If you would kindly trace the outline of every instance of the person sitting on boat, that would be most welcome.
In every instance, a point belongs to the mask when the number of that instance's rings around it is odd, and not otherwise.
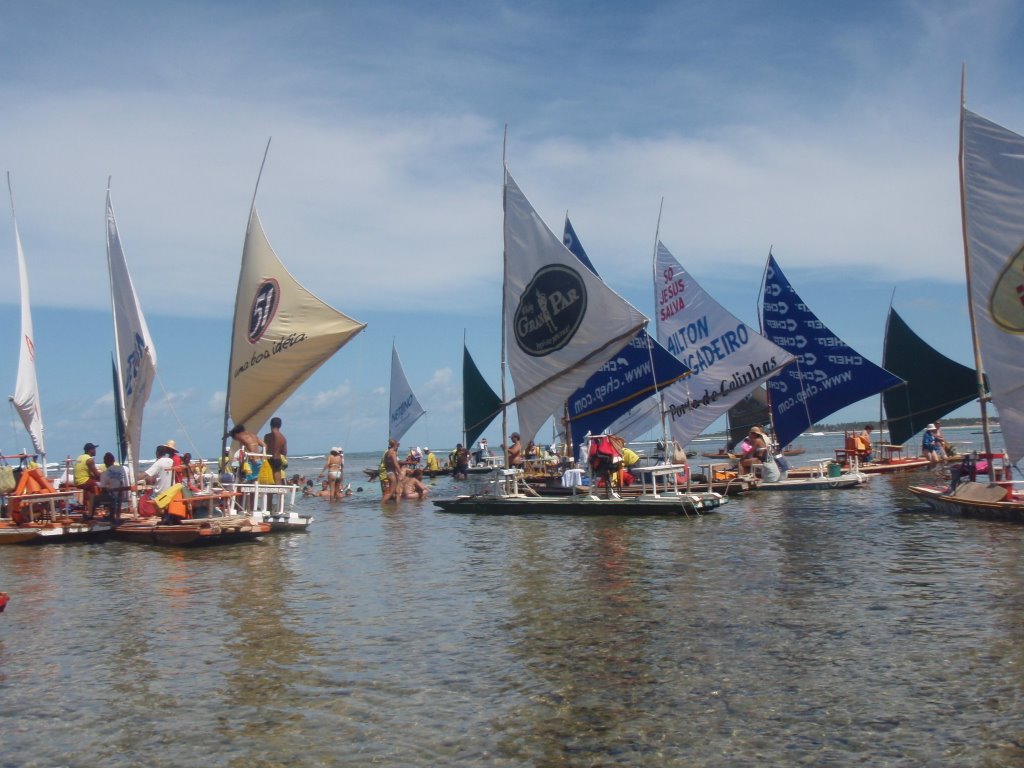
[[[145,485],[152,485],[155,496],[167,490],[174,484],[174,465],[173,456],[175,452],[171,447],[163,444],[156,447],[156,460],[144,473],[141,480]]]
[[[935,433],[936,429],[935,425],[930,423],[926,426],[922,441],[922,451],[924,455],[928,460],[930,465],[935,465],[942,461],[944,456],[941,445],[935,437]]]
[[[95,457],[97,445],[88,441],[83,448],[83,452],[75,462],[73,479],[75,486],[83,492],[83,503],[85,514],[91,516],[95,497],[99,492],[101,477],[95,463]]]
[[[747,474],[753,472],[752,465],[764,463],[768,454],[768,446],[763,432],[760,427],[755,426],[750,429],[747,440],[750,445],[750,450],[744,452],[739,461],[740,473]]]
[[[955,446],[947,442],[942,434],[940,421],[936,420],[934,423],[935,427],[934,435],[939,447],[940,454],[943,459],[947,457],[956,455],[956,451]]]
[[[476,464],[484,464],[488,458],[492,457],[493,453],[489,446],[487,439],[482,437],[478,443],[478,449],[472,455],[473,459]]]
[[[866,424],[863,431],[859,436],[859,443],[858,456],[861,461],[868,462],[873,461],[873,447],[872,436],[873,426],[870,424]]]
[[[114,455],[110,452],[106,452],[103,458],[105,468],[101,475],[99,483],[100,493],[95,499],[94,506],[106,505],[108,512],[108,521],[115,526],[120,520],[121,509],[128,485],[127,474],[123,466],[117,463]]]

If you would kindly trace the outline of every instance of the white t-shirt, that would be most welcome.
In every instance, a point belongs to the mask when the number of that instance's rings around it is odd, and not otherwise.
[[[173,471],[174,464],[173,460],[169,457],[164,456],[153,463],[146,471],[145,475],[157,479],[154,487],[157,494],[170,488],[173,484]]]

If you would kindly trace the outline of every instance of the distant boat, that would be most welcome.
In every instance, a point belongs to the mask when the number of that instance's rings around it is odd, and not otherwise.
[[[988,434],[984,434],[985,450],[979,458],[990,462],[990,477],[997,482],[985,484],[970,479],[970,465],[962,466],[950,487],[911,486],[909,490],[936,510],[953,515],[1024,522],[1024,497],[1011,473],[1024,454],[1024,371],[1024,304],[1019,300],[1024,289],[1020,275],[1024,266],[1024,252],[1019,245],[1024,237],[1024,165],[1019,161],[1024,154],[1024,137],[965,109],[961,104],[960,156],[962,218],[969,305],[978,371],[978,392],[983,391],[982,364],[990,386],[991,398],[998,410],[1005,447],[1005,454],[993,453]],[[989,432],[986,399],[980,398],[983,430]],[[959,483],[965,472],[968,479]]]

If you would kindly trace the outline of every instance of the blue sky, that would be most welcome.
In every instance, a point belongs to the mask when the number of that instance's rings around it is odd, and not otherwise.
[[[696,2],[574,3],[500,2],[77,3],[16,0],[0,5],[0,153],[12,180],[31,287],[41,396],[50,460],[77,454],[86,439],[113,447],[110,359],[112,340],[102,209],[108,175],[123,243],[159,357],[159,373],[143,426],[144,453],[169,437],[199,453],[215,452],[222,418],[230,318],[245,226],[264,144],[274,137],[256,201],[267,235],[289,270],[320,297],[370,327],[322,368],[280,411],[294,453],[384,449],[392,338],[396,341],[409,381],[427,412],[402,443],[449,447],[460,438],[462,333],[477,363],[499,389],[502,137],[508,124],[508,166],[531,201],[556,232],[566,211],[604,279],[647,314],[652,313],[651,263],[659,204],[665,198],[659,237],[701,284],[732,312],[756,327],[757,295],[769,246],[811,308],[856,350],[879,362],[889,297],[911,326],[945,355],[970,363],[956,165],[960,71],[967,63],[969,107],[1013,129],[1024,130],[1019,81],[1023,6],[1014,2]],[[0,217],[0,254],[11,278],[0,285],[0,315],[10,331],[0,349],[0,375],[13,392],[18,348],[18,304],[13,228],[10,216]],[[9,406],[0,448],[19,451],[28,441]],[[873,399],[844,410],[833,419],[878,419]]]

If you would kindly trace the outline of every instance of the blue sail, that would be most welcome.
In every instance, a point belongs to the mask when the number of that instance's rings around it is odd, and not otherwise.
[[[598,275],[596,270],[579,241],[568,217],[566,216],[563,233],[563,242],[567,249],[571,251],[593,274]]]
[[[566,402],[569,437],[573,444],[578,444],[586,433],[599,434],[632,409],[642,404],[660,390],[690,374],[690,368],[642,330],[586,381]],[[567,248],[596,275],[596,271],[566,216],[563,240]],[[660,412],[658,404],[652,400],[649,404],[650,416],[642,421],[650,422],[642,429],[648,429],[657,422]]]
[[[796,363],[786,368],[767,382],[770,396],[772,421],[776,439],[780,446],[785,446],[815,423],[846,406],[900,384],[903,380],[865,358],[840,339],[813,314],[794,289],[779,267],[774,257],[770,255],[765,277],[762,308],[762,332],[773,342],[796,356]]]

